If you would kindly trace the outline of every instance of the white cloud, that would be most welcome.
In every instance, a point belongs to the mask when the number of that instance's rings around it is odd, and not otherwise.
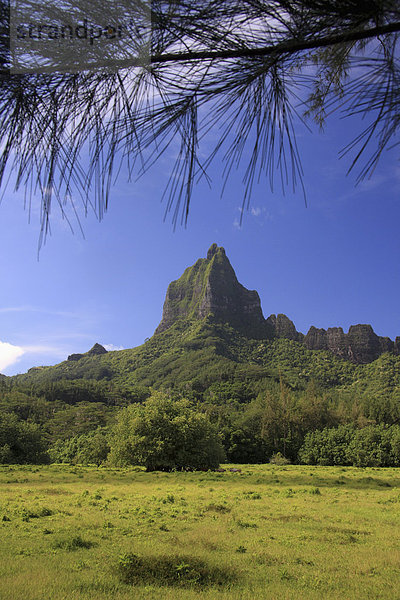
[[[23,346],[22,348],[25,353],[46,354],[52,354],[56,355],[63,356],[68,352],[65,348],[61,348],[57,346],[41,345],[30,345],[28,346]]]
[[[233,227],[236,229],[241,230],[241,224],[239,220],[240,219],[235,218],[233,222]]]
[[[262,213],[262,209],[259,207],[254,207],[256,208],[251,208],[251,214],[256,217],[260,215]]]
[[[38,355],[39,354],[51,355],[62,358],[69,354],[68,349],[56,346],[42,345],[29,345],[19,346],[0,341],[0,373],[2,373],[9,367],[17,363],[22,356],[32,354]]]
[[[251,215],[255,217],[258,217],[263,216],[264,220],[269,219],[271,218],[271,214],[268,211],[266,207],[252,207],[250,210]]]
[[[116,346],[113,344],[104,344],[103,347],[108,351],[118,351],[126,349],[122,346]]]
[[[6,313],[19,312],[25,312],[35,310],[31,307],[27,306],[21,306],[17,307],[8,307],[0,308],[0,314]]]
[[[56,310],[50,310],[46,308],[34,307],[35,306],[23,305],[25,306],[4,307],[0,308],[0,314],[14,313],[29,312],[39,313],[52,316],[79,319],[85,320],[88,318],[88,314],[70,311]]]
[[[242,226],[241,220],[245,221],[246,217],[246,213],[250,213],[250,215],[258,219],[259,224],[262,225],[267,220],[272,218],[270,213],[267,211],[266,207],[251,207],[247,210],[237,206],[237,210],[241,213],[242,217],[240,219],[235,216],[233,223],[234,228],[240,230]]]
[[[26,353],[24,348],[10,344],[6,342],[0,342],[0,372],[2,372],[8,367],[18,361],[19,358]]]

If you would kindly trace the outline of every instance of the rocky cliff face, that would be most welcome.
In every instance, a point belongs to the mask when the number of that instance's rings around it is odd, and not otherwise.
[[[268,327],[272,334],[272,337],[290,339],[296,341],[302,341],[305,335],[297,331],[293,323],[286,315],[282,314],[277,315],[273,314],[266,319],[266,323]]]
[[[164,303],[162,320],[155,333],[159,334],[171,327],[179,319],[200,319],[211,315],[216,321],[229,324],[250,338],[261,339],[283,338],[302,343],[311,350],[328,350],[337,356],[358,363],[367,363],[373,361],[384,352],[394,352],[400,355],[400,336],[393,342],[389,338],[377,336],[370,325],[362,324],[351,326],[346,335],[340,326],[326,329],[311,327],[306,335],[297,331],[292,321],[285,314],[271,315],[265,320],[261,308],[258,292],[248,290],[240,284],[223,248],[214,244],[208,249],[207,258],[198,260],[193,266],[188,268],[179,279],[169,285]]]
[[[87,352],[82,354],[77,354],[79,353],[69,355],[67,359],[69,361],[77,361],[84,357],[91,356],[95,356],[108,353],[107,352],[107,351],[101,344],[97,343],[95,343],[91,349]]]
[[[251,337],[260,338],[266,337],[266,327],[260,304],[260,300],[257,292],[248,290],[240,284],[223,248],[213,244],[208,251],[206,259],[199,259],[193,266],[186,269],[182,277],[169,285],[164,303],[162,320],[155,333],[161,333],[170,327],[176,320],[184,318],[203,318],[211,314],[217,321],[228,323]]]
[[[107,351],[101,344],[97,343],[96,342],[93,346],[87,353],[90,356],[105,354],[107,353]]]
[[[370,325],[366,324],[359,324],[350,327],[346,335],[341,327],[328,328],[327,330],[311,327],[304,339],[304,343],[306,347],[312,350],[329,350],[337,356],[348,359],[357,363],[366,363],[371,362],[385,352],[395,351],[395,344],[389,338],[377,336]]]

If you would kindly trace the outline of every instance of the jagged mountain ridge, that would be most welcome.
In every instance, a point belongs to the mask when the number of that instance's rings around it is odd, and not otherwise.
[[[303,343],[309,350],[328,350],[338,357],[347,359],[356,363],[365,363],[372,362],[385,352],[400,354],[400,336],[393,342],[390,338],[377,336],[369,324],[352,325],[346,335],[341,327],[331,327],[326,330],[312,326],[306,335],[297,331],[292,321],[284,314],[270,315],[266,320],[263,315],[259,296],[257,292],[248,290],[240,284],[223,248],[214,243],[209,249],[205,259],[200,259],[191,267],[187,268],[180,278],[169,285],[164,303],[162,321],[155,331],[156,335],[168,330],[176,321],[188,319],[202,319],[210,314],[216,322],[227,323],[249,338],[271,340],[277,338],[287,339]]]

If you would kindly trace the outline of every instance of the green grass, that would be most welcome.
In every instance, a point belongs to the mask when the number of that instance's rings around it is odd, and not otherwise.
[[[252,600],[260,598],[274,599],[399,599],[398,582],[400,574],[400,471],[393,469],[372,469],[262,465],[242,466],[240,473],[147,473],[137,469],[125,470],[54,465],[43,467],[1,466],[0,474],[0,599],[5,600],[84,600],[197,599]]]

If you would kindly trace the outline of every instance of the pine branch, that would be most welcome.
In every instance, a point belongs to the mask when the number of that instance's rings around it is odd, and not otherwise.
[[[273,55],[290,55],[305,50],[310,50],[355,41],[365,40],[392,33],[400,32],[400,22],[395,22],[390,24],[359,31],[350,31],[340,34],[328,36],[318,39],[313,39],[305,41],[291,41],[259,48],[248,48],[236,50],[206,51],[195,51],[176,53],[171,53],[156,55],[151,57],[150,62],[160,64],[160,63],[190,61],[213,59],[246,58]],[[130,61],[126,61],[122,66],[128,66]]]

